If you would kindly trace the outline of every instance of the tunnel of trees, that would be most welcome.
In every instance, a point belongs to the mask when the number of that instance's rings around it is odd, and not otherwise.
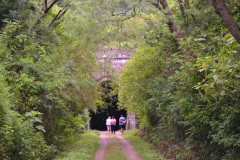
[[[126,111],[118,108],[118,96],[117,94],[113,94],[110,92],[114,89],[111,86],[111,82],[109,81],[103,81],[105,82],[101,83],[102,91],[102,97],[104,105],[104,107],[102,107],[98,106],[98,108],[96,112],[92,111],[90,113],[91,120],[90,121],[90,127],[91,129],[103,131],[107,129],[106,126],[106,120],[108,117],[109,116],[114,116],[117,121],[118,123],[118,119],[119,119],[121,114],[125,117],[126,117]],[[117,124],[116,128],[118,129],[119,128],[119,124],[117,123]]]
[[[108,115],[114,115],[118,119],[120,113],[126,115],[126,111],[119,111],[120,105],[129,113],[135,113],[139,119],[140,134],[157,146],[167,159],[232,160],[240,159],[240,36],[240,0],[89,0],[0,0],[0,138],[0,159],[13,160],[40,159],[53,159],[56,154],[62,148],[78,139],[80,134],[85,133],[88,121],[92,118],[91,124],[93,129],[105,130],[105,121]],[[108,82],[104,82],[101,93],[95,73],[108,64],[98,64],[98,53],[104,48],[120,48],[132,50],[136,50],[118,78],[114,77],[118,86],[117,91],[111,89]],[[92,112],[89,118],[89,110],[98,111]]]

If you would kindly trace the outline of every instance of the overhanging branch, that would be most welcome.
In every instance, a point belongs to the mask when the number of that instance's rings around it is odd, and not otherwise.
[[[70,6],[70,4],[68,4],[62,9],[61,9],[51,22],[50,22],[48,26],[51,27],[55,21],[59,19],[66,13]]]

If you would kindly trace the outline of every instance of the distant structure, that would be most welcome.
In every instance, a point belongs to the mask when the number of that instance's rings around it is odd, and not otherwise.
[[[98,54],[98,62],[103,64],[99,71],[95,74],[96,80],[100,83],[104,82],[105,81],[114,81],[116,77],[120,76],[122,69],[131,57],[131,53],[135,52],[134,51],[125,49],[118,49],[106,48]],[[133,113],[128,113],[126,116],[127,119],[126,124],[126,129],[132,129],[136,128],[137,125],[138,127],[138,120],[136,119],[136,115]]]
[[[126,122],[126,127],[125,125],[126,129],[125,127],[126,130],[138,128],[138,124],[139,125],[137,118],[136,120],[136,115],[133,113],[128,113],[126,117],[127,121]]]
[[[112,49],[105,49],[99,53],[98,62],[101,63],[102,63],[102,67],[98,73],[95,74],[96,80],[100,83],[104,81],[114,81],[115,77],[117,77],[121,74],[121,70],[131,57],[132,50],[122,49],[114,49],[110,48]]]

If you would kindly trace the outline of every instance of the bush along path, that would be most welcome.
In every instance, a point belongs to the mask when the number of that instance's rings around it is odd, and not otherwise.
[[[80,135],[79,139],[75,142],[71,144],[64,147],[62,153],[61,151],[58,155],[54,160],[94,160],[96,151],[98,150],[99,146],[99,132],[97,131],[88,131],[83,134]]]

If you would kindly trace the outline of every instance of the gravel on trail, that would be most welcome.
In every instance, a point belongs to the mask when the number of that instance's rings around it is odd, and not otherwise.
[[[118,145],[122,146],[123,151],[128,160],[143,160],[145,159],[141,158],[134,148],[132,144],[121,136],[120,132],[116,132],[116,137],[108,136],[113,134],[109,134],[109,132],[105,131],[100,131],[100,138],[99,142],[100,146],[99,149],[96,154],[95,159],[96,160],[104,160],[104,158],[106,155],[106,147],[111,144],[113,143],[112,139],[116,138],[118,139],[117,144],[118,142]],[[116,141],[113,142],[116,143]]]

